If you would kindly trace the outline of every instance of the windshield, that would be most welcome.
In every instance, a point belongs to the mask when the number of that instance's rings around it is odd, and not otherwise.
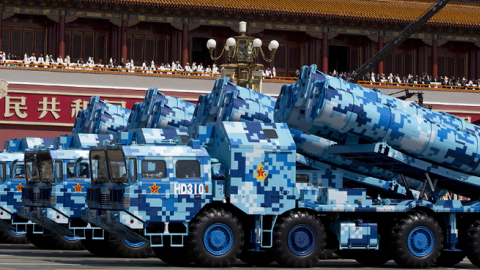
[[[28,183],[35,183],[39,182],[37,166],[36,154],[27,154],[25,155],[26,173],[26,178]]]
[[[101,183],[108,182],[107,172],[106,165],[106,158],[105,151],[103,150],[92,150],[90,154],[90,160],[92,171],[92,181],[97,183]]]
[[[109,175],[112,182],[121,183],[127,182],[126,167],[124,156],[122,150],[107,150],[107,153],[109,162]]]
[[[53,165],[52,160],[49,154],[47,153],[39,153],[37,157],[38,158],[39,170],[39,174],[41,182],[46,183],[52,183],[54,180],[53,169]]]

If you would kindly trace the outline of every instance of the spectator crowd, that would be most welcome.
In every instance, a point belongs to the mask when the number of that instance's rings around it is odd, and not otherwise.
[[[115,71],[124,72],[139,72],[146,73],[169,74],[191,75],[208,76],[219,76],[223,67],[219,68],[215,63],[212,66],[208,65],[204,66],[203,63],[199,63],[193,62],[191,66],[188,62],[183,68],[179,61],[174,61],[170,64],[166,63],[157,64],[152,60],[149,64],[145,59],[141,65],[136,66],[133,59],[130,61],[126,61],[122,58],[119,63],[114,59],[110,58],[109,63],[104,63],[101,58],[97,63],[90,56],[86,62],[81,58],[73,63],[68,55],[64,59],[61,55],[55,59],[50,55],[45,55],[41,54],[37,57],[34,53],[29,57],[26,53],[22,60],[16,55],[0,51],[0,64],[5,65],[44,68],[58,68],[67,69],[90,70]],[[262,71],[264,77],[272,77],[276,76],[275,67],[272,71],[268,68]]]
[[[383,74],[376,74],[372,72],[362,77],[360,81],[361,83],[380,84],[384,85],[391,84],[395,85],[400,84],[404,86],[420,86],[418,87],[434,86],[439,88],[442,87],[480,87],[480,79],[470,79],[463,77],[455,77],[441,76],[438,78],[437,76],[433,76],[423,73],[421,76],[417,75],[414,76],[410,74],[406,76],[401,76],[398,74],[394,74],[390,73],[389,75]],[[328,74],[335,77],[339,77],[345,80],[349,80],[355,73],[345,72],[339,72],[333,71]]]
[[[109,63],[104,63],[101,59],[96,63],[91,56],[85,61],[81,58],[74,62],[71,61],[69,56],[53,58],[52,55],[45,55],[41,54],[37,57],[34,52],[30,57],[26,54],[21,60],[17,55],[3,52],[0,51],[0,64],[5,65],[44,68],[53,68],[106,71],[133,72],[168,74],[193,75],[204,76],[219,76],[223,67],[219,67],[214,63],[212,66],[194,62],[190,66],[189,62],[183,67],[178,60],[171,63],[166,63],[156,64],[153,60],[149,63],[144,60],[140,65],[136,66],[133,59],[130,61],[126,61],[122,58],[119,63],[114,59],[110,58]],[[441,76],[439,78],[423,73],[421,76],[415,75],[400,76],[399,74],[376,74],[372,72],[362,77],[360,83],[368,84],[383,85],[391,84],[395,85],[425,87],[473,87],[480,87],[480,79],[470,79],[466,78]],[[355,73],[333,71],[328,74],[348,81]],[[274,66],[271,71],[269,68],[261,70],[264,78],[271,78],[276,77],[276,71]],[[292,76],[298,78],[300,75],[298,68]]]

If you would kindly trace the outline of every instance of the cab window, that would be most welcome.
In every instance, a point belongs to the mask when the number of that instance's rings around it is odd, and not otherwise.
[[[26,176],[24,175],[26,174],[25,170],[25,166],[21,164],[16,163],[18,164],[16,164],[14,169],[15,171],[15,179],[25,179]]]
[[[89,164],[87,163],[80,163],[79,166],[79,174],[78,178],[84,179],[89,178]],[[75,163],[73,162],[71,162],[67,164],[67,179],[72,179],[76,178],[75,175]]]
[[[0,179],[3,183],[4,182],[6,181],[6,164],[4,163],[0,163]]]
[[[164,178],[166,178],[166,164],[164,160],[145,160],[141,162],[142,170],[142,178],[146,179],[153,178],[159,179]]]
[[[126,168],[125,159],[122,151],[120,150],[107,150],[108,162],[108,169],[111,182],[124,183],[127,181]]]
[[[307,174],[297,174],[296,177],[296,183],[308,183],[309,181],[309,175]]]
[[[200,163],[196,160],[180,160],[175,163],[176,174],[176,178],[179,179],[183,179],[200,178]]]
[[[90,161],[92,172],[92,181],[99,183],[106,182],[108,182],[107,172],[106,165],[106,155],[105,151],[101,150],[92,150],[90,153]]]

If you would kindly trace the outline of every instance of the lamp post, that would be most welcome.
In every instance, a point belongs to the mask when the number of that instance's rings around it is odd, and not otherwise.
[[[268,47],[270,51],[270,58],[266,58],[261,48],[263,42],[259,39],[245,35],[246,31],[246,22],[241,21],[239,24],[240,36],[237,36],[228,38],[223,48],[221,53],[218,57],[214,57],[213,52],[216,47],[216,41],[210,38],[207,42],[207,47],[209,50],[211,59],[215,61],[221,57],[226,50],[230,64],[225,64],[221,65],[227,72],[222,72],[222,76],[229,75],[232,82],[234,73],[237,75],[237,85],[244,87],[250,87],[256,91],[261,93],[261,85],[262,75],[258,76],[259,70],[263,68],[263,65],[254,63],[255,60],[260,53],[262,57],[267,63],[272,61],[279,46],[279,43],[275,40],[271,41]]]

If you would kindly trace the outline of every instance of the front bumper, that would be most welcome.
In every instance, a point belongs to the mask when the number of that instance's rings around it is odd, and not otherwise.
[[[69,225],[69,220],[66,216],[55,209],[42,207],[21,207],[17,210],[17,214],[23,218],[30,220],[34,222],[44,228],[52,232],[67,236],[74,237],[74,233],[68,229],[64,225]]]
[[[122,239],[126,239],[133,242],[151,242],[144,236],[132,230],[139,230],[139,229],[143,231],[144,227],[144,222],[140,220],[136,217],[124,211],[103,210],[91,209],[83,209],[81,217],[85,221],[100,227],[112,234]]]

